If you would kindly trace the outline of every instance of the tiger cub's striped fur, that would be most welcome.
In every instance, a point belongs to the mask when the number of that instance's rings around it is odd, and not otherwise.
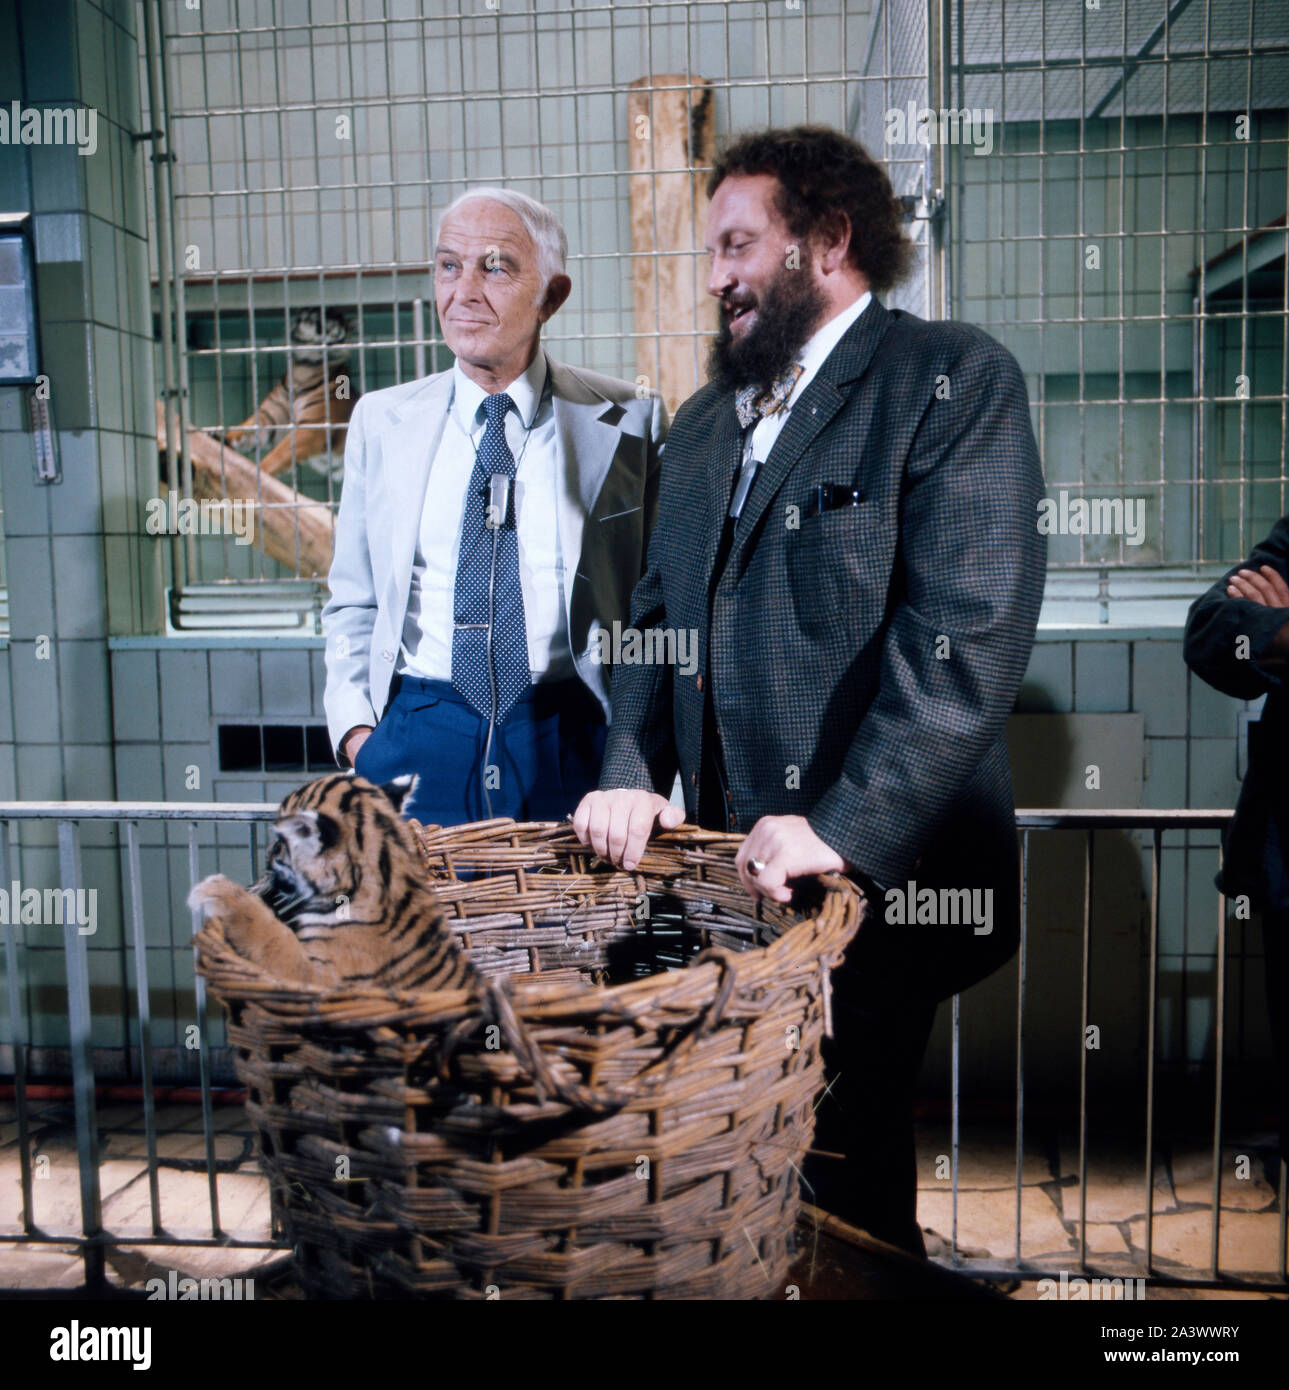
[[[219,922],[232,949],[276,979],[320,986],[373,985],[395,989],[474,987],[479,979],[465,952],[453,938],[444,913],[428,886],[413,834],[398,812],[415,786],[415,776],[403,776],[380,788],[349,771],[325,776],[298,788],[282,801],[264,876],[248,890],[221,875],[208,876],[191,891],[188,906]]]

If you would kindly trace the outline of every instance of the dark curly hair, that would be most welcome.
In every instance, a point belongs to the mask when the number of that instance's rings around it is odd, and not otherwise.
[[[847,260],[866,277],[874,293],[881,293],[899,283],[909,273],[914,247],[903,231],[903,209],[884,170],[857,142],[826,126],[803,125],[744,134],[718,155],[706,185],[709,198],[727,176],[769,174],[779,180],[778,209],[791,234],[803,239],[840,227],[840,213],[849,220],[850,234]]]

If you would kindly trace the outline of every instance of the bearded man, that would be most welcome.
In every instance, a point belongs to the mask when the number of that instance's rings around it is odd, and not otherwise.
[[[709,290],[724,311],[708,383],[680,407],[669,434],[657,525],[631,607],[633,628],[695,629],[700,657],[693,675],[663,665],[622,665],[611,684],[613,717],[600,783],[573,816],[578,836],[602,855],[633,869],[655,824],[674,826],[683,814],[666,797],[679,769],[688,817],[706,827],[747,832],[736,863],[751,894],[789,902],[794,878],[829,871],[853,875],[870,900],[865,922],[833,979],[834,1039],[824,1047],[831,1085],[819,1107],[806,1195],[872,1234],[920,1255],[912,1113],[914,1086],[938,1002],[986,975],[1013,953],[1019,934],[1019,870],[1005,723],[1026,668],[1044,585],[1045,542],[1036,525],[1043,484],[1024,381],[1014,357],[978,328],[886,309],[876,297],[906,275],[911,251],[887,175],[856,142],[823,127],[800,127],[745,136],[717,160],[709,181]],[[921,909],[927,901],[985,907],[949,921]]]

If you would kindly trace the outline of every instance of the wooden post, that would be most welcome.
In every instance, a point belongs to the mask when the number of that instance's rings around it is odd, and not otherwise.
[[[325,504],[301,496],[298,492],[260,470],[253,461],[202,432],[189,429],[189,445],[193,468],[193,499],[241,499],[255,505],[254,545],[290,570],[305,577],[326,577],[331,564],[334,523],[332,512]],[[166,449],[166,420],[164,404],[157,402],[157,437],[160,450]],[[173,411],[170,418],[170,446],[177,452],[178,422]]]
[[[637,80],[628,95],[629,193],[632,238],[634,328],[637,335],[636,372],[662,393],[670,413],[705,381],[709,338],[717,328],[716,301],[706,294],[707,262],[702,252],[706,215],[705,172],[713,157],[712,91],[706,78],[684,75],[658,75]]]

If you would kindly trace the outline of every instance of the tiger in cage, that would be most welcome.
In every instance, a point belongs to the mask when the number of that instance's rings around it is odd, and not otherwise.
[[[331,455],[341,450],[354,402],[352,385],[348,371],[351,324],[346,315],[334,309],[304,309],[292,314],[287,370],[248,418],[225,433],[224,442],[253,454],[255,445],[273,443],[260,462],[261,469],[272,476],[288,470],[293,460],[334,476],[337,469],[330,464]]]

